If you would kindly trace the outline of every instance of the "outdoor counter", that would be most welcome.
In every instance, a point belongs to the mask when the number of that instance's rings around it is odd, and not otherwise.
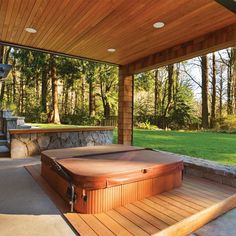
[[[25,158],[31,156],[39,155],[42,151],[52,149],[69,148],[74,147],[91,146],[109,144],[113,143],[113,127],[95,127],[62,128],[43,128],[21,129],[13,129],[9,130],[10,136],[10,150],[12,158]]]

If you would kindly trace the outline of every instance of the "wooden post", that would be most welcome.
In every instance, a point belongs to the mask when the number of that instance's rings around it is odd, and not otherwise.
[[[121,144],[132,145],[133,137],[133,75],[131,75],[127,74],[126,69],[124,66],[120,66],[119,71],[119,87],[118,118],[118,143]]]

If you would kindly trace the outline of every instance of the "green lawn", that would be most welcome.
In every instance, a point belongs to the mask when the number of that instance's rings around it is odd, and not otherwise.
[[[66,125],[60,124],[56,125],[58,124],[50,124],[50,123],[48,124],[44,123],[46,124],[40,123],[27,123],[27,124],[32,126],[36,126],[40,128],[71,128],[82,127],[86,127],[86,126],[70,125]]]
[[[166,131],[151,131],[147,130],[135,129],[134,132],[134,145],[137,146],[148,147],[171,152],[175,153],[184,154],[189,156],[198,157],[219,162],[232,165],[236,165],[236,135],[230,134],[217,133],[209,132],[188,132]]]
[[[153,131],[137,129],[134,129],[134,146],[148,147],[161,150],[175,153],[184,154],[189,156],[198,157],[219,162],[236,166],[236,134],[228,134],[208,132],[188,132],[166,131]],[[69,125],[40,124],[30,124],[42,128],[52,128],[75,127],[81,127],[83,126]],[[114,142],[117,142],[117,132],[115,129],[114,136]]]

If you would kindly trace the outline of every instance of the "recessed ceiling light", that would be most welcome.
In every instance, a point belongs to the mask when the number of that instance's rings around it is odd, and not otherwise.
[[[113,53],[117,50],[115,48],[110,48],[106,50],[109,52]]]
[[[163,28],[165,25],[165,23],[163,22],[157,22],[153,24],[153,27],[159,29],[159,28]]]
[[[24,29],[26,30],[25,31],[29,33],[36,33],[38,31],[36,29],[29,27],[28,27]]]

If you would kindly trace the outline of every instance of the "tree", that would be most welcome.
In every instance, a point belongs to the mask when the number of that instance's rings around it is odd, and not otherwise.
[[[118,73],[117,68],[104,64],[103,64],[99,67],[98,74],[98,81],[100,88],[100,96],[102,100],[103,108],[103,114],[105,118],[109,118],[111,111],[111,107],[114,106],[114,101],[117,105],[117,91],[118,77]],[[113,89],[115,88],[116,90]]]
[[[51,75],[52,93],[52,109],[50,121],[51,123],[60,124],[60,119],[58,105],[58,79],[56,73],[56,67],[55,56],[51,54],[50,59],[51,66],[50,71],[51,69]]]
[[[3,63],[8,64],[9,58],[10,53],[11,49],[10,47],[7,48],[2,45],[0,45],[0,63]],[[1,82],[0,100],[0,107],[1,109],[3,105],[3,101],[5,92],[5,82],[3,79]]]
[[[155,79],[154,84],[154,116],[157,116],[158,114],[159,109],[160,105],[160,99],[161,93],[160,95],[161,91],[159,90],[161,90],[159,75],[159,69],[156,69],[154,72],[154,81]]]
[[[208,60],[207,55],[205,55],[201,57],[201,61],[202,79],[202,126],[205,130],[206,129],[209,127],[208,120],[208,85]]]
[[[1,85],[0,100],[0,108],[2,108],[3,97],[4,93],[5,86],[4,81],[1,81]],[[4,46],[0,44],[0,61],[1,65],[3,62],[4,50]],[[1,80],[1,76],[0,78]]]
[[[215,124],[216,114],[216,66],[215,57],[215,53],[213,53],[212,56],[212,97],[211,108],[211,112],[210,127],[213,128],[214,128]]]

